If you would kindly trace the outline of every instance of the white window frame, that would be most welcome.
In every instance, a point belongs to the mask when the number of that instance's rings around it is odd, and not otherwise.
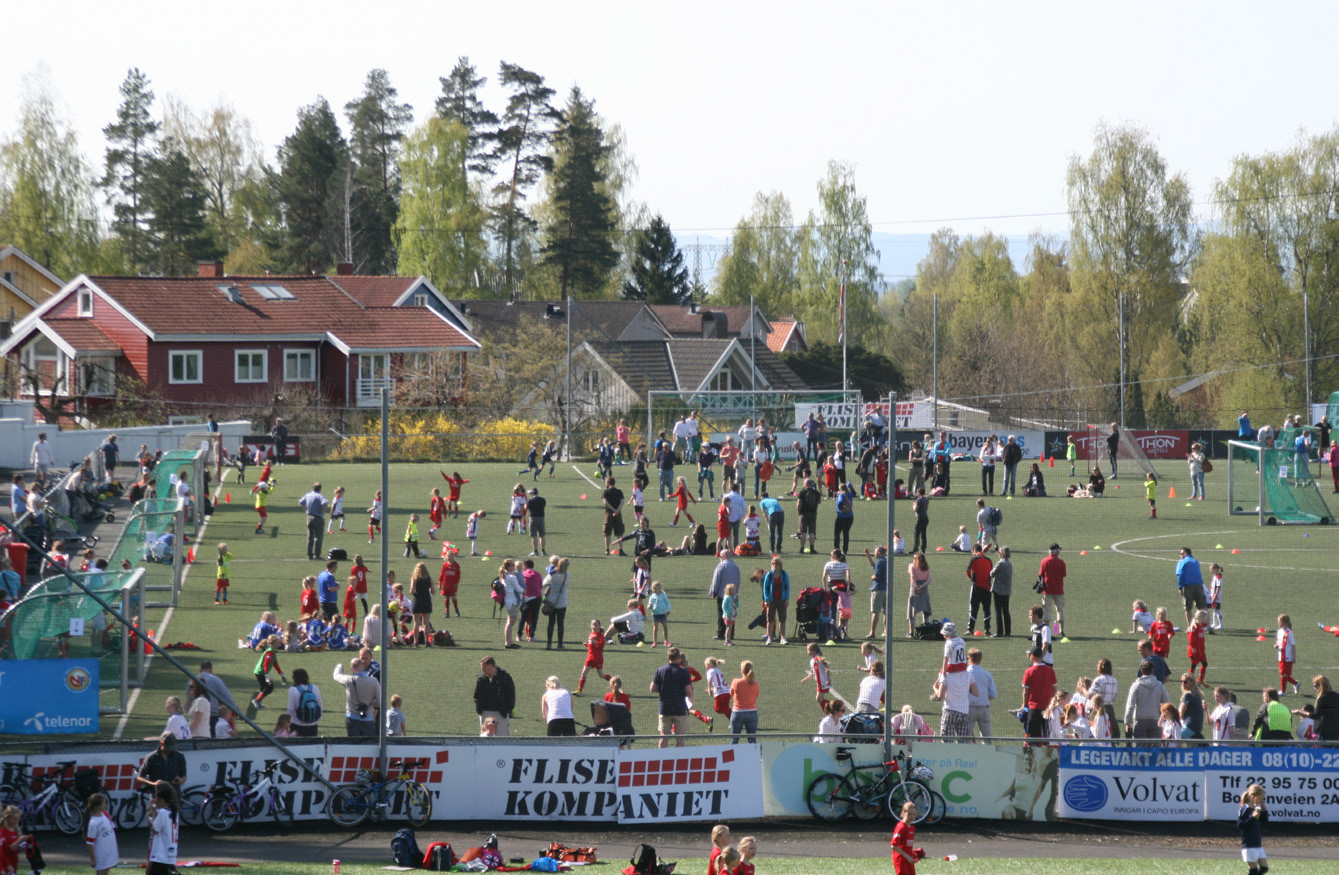
[[[733,372],[727,367],[722,369],[712,376],[708,383],[708,385],[711,391],[731,391],[741,387],[735,386],[738,382],[735,378]]]
[[[268,383],[268,351],[264,349],[235,349],[234,354],[234,382],[239,384],[246,383]],[[254,363],[252,359],[256,356],[260,356],[260,376],[253,376],[243,377],[243,356],[247,357],[248,362],[247,369],[251,370]]]
[[[203,384],[203,354],[201,350],[174,350],[169,352],[168,363],[168,383],[174,385]],[[176,363],[179,359],[182,363],[183,377],[189,377],[189,362],[195,360],[196,379],[185,378],[181,379],[175,379]]]
[[[424,307],[429,307],[429,295],[426,293],[417,293],[412,296],[411,302],[413,306]]]
[[[317,378],[317,367],[316,350],[308,348],[289,348],[283,350],[283,383],[315,382]],[[304,359],[310,361],[310,376],[304,377],[300,375],[294,376],[290,374],[290,359],[299,363]]]
[[[77,293],[77,315],[80,317],[93,317],[94,297],[92,289],[85,287],[80,287]]]
[[[81,384],[79,390],[82,394],[97,397],[109,397],[115,395],[115,359],[110,356],[93,356],[78,362],[80,379]],[[88,380],[90,370],[96,375],[93,381]]]

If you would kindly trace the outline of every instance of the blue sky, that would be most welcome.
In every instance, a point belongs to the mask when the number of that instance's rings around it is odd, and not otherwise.
[[[608,120],[621,124],[640,167],[636,196],[664,215],[680,238],[723,236],[746,213],[757,190],[780,190],[790,198],[798,221],[815,203],[815,185],[830,158],[851,161],[877,232],[922,235],[947,225],[962,233],[1066,232],[1064,173],[1070,155],[1087,153],[1098,122],[1135,123],[1149,130],[1172,169],[1187,174],[1198,201],[1206,201],[1234,155],[1286,148],[1300,133],[1327,130],[1337,122],[1332,89],[1338,78],[1339,4],[1318,2],[926,3],[573,3],[327,3],[109,4],[76,0],[63,4],[17,4],[5,14],[5,64],[0,76],[0,132],[12,131],[22,73],[45,64],[77,127],[86,153],[100,167],[104,148],[99,131],[116,111],[119,84],[132,64],[148,73],[160,98],[172,93],[201,108],[224,96],[252,119],[269,155],[294,125],[297,108],[324,94],[337,108],[357,95],[369,68],[383,67],[420,116],[431,108],[443,76],[462,54],[491,76],[503,58],[540,73],[562,94],[578,83]]]

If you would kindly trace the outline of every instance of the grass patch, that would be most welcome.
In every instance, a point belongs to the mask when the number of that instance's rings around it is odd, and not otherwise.
[[[1209,501],[1167,500],[1168,486],[1186,493],[1189,484],[1167,478],[1159,488],[1159,519],[1149,521],[1142,483],[1122,478],[1109,484],[1105,500],[988,498],[1005,511],[1001,540],[1014,549],[1013,639],[973,638],[1001,691],[993,709],[996,734],[1019,735],[1022,729],[1005,710],[1018,706],[1031,583],[1049,542],[1061,542],[1068,567],[1066,642],[1056,644],[1056,669],[1066,690],[1079,675],[1092,676],[1099,657],[1112,658],[1121,687],[1119,707],[1136,670],[1136,637],[1129,632],[1132,599],[1165,606],[1181,626],[1173,569],[1179,546],[1191,546],[1206,568],[1214,560],[1226,566],[1224,611],[1229,630],[1208,638],[1209,682],[1240,690],[1242,703],[1254,709],[1260,688],[1278,683],[1271,640],[1277,614],[1291,613],[1299,642],[1298,678],[1339,667],[1339,641],[1316,626],[1339,623],[1330,584],[1339,534],[1335,527],[1259,527],[1254,518],[1226,514],[1223,473],[1208,477]],[[492,558],[463,560],[462,618],[443,619],[440,596],[434,599],[434,622],[451,630],[459,646],[449,649],[401,649],[390,653],[390,691],[403,695],[411,735],[475,735],[472,687],[481,655],[493,653],[516,680],[519,701],[513,734],[544,734],[539,707],[545,677],[556,675],[571,689],[581,669],[590,619],[620,613],[627,597],[630,560],[603,555],[599,494],[592,466],[559,465],[555,479],[518,477],[518,464],[451,465],[466,477],[460,520],[448,519],[441,535],[464,546],[465,514],[486,508],[479,544]],[[236,647],[264,610],[275,610],[282,620],[297,618],[301,578],[322,568],[304,558],[305,524],[297,499],[319,479],[328,495],[345,486],[348,532],[326,537],[325,544],[364,554],[376,575],[380,546],[368,544],[365,513],[379,482],[379,468],[368,464],[307,464],[276,469],[280,485],[270,498],[270,526],[258,537],[248,487],[227,482],[163,641],[195,642],[205,653],[183,655],[191,669],[208,657],[241,703],[253,695],[255,654]],[[754,660],[761,683],[760,716],[763,731],[813,732],[820,718],[812,686],[798,683],[807,668],[803,645],[763,647],[758,634],[740,627],[737,647],[726,650],[713,641],[715,602],[706,595],[714,558],[670,557],[656,560],[653,574],[672,598],[671,637],[699,668],[705,655],[727,656],[730,675],[741,659]],[[541,642],[503,652],[501,622],[492,617],[488,587],[503,556],[523,557],[532,549],[527,537],[505,534],[509,492],[518,479],[538,487],[548,500],[548,551],[573,557],[565,651],[547,651]],[[930,527],[933,607],[966,630],[966,558],[946,550],[960,524],[974,530],[977,479],[972,465],[958,465],[954,495],[932,502]],[[892,563],[894,630],[891,706],[909,702],[936,727],[940,709],[927,698],[942,656],[939,645],[905,640],[906,560]],[[392,569],[407,582],[414,562],[401,556],[408,512],[420,512],[428,568],[436,578],[441,544],[426,539],[430,489],[444,486],[436,465],[393,465],[388,522]],[[609,646],[605,670],[623,677],[639,731],[654,731],[656,700],[647,688],[664,650]],[[124,735],[139,738],[162,731],[164,697],[184,692],[182,675],[157,658]],[[860,678],[859,639],[869,630],[869,606],[864,584],[854,598],[853,643],[826,648],[837,690],[854,700]],[[886,503],[859,501],[850,549],[857,582],[868,582],[863,549],[885,542]],[[338,653],[282,655],[285,672],[303,665],[326,695],[328,729],[341,733],[339,689],[329,678]],[[783,558],[792,577],[792,594],[818,583],[825,556],[796,555],[797,541],[787,539]],[[215,544],[226,540],[234,556],[230,607],[213,606]],[[689,528],[668,526],[674,508],[648,493],[647,511],[660,538],[676,545]],[[739,616],[750,619],[759,609],[760,595],[746,580],[761,558],[739,560],[745,579]],[[820,547],[831,547],[832,506],[825,502],[819,516]],[[910,541],[912,526],[910,502],[897,502],[897,526]],[[1176,674],[1188,668],[1183,637],[1177,637],[1169,661]],[[688,509],[714,529],[714,504],[708,501]],[[258,721],[268,725],[284,700],[282,687]],[[1053,495],[1065,486],[1059,467],[1049,470]],[[631,468],[616,468],[620,486],[631,486]],[[787,528],[798,527],[792,500],[787,500]],[[707,690],[697,690],[698,706],[710,712]],[[577,718],[588,717],[586,702],[577,700]],[[1257,642],[1257,628],[1266,628],[1270,641]],[[109,736],[117,721],[106,719],[102,733]],[[606,692],[601,682],[586,697]]]

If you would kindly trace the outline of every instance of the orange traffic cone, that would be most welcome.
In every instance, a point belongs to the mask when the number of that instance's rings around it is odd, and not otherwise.
[[[1044,448],[1039,452],[1039,457],[1038,462],[1044,462],[1046,458]]]
[[[144,650],[145,654],[152,654],[153,650],[149,642],[149,640],[154,638],[154,630],[149,629],[144,644]]]
[[[1176,495],[1174,486],[1169,488],[1169,499],[1175,499]]]
[[[229,503],[231,502],[230,491],[226,493],[225,494],[225,503]]]
[[[1049,458],[1049,467],[1054,469],[1055,465],[1054,464],[1055,460],[1053,456]]]
[[[195,552],[192,546],[188,551],[185,562],[189,564],[193,563],[194,559]]]

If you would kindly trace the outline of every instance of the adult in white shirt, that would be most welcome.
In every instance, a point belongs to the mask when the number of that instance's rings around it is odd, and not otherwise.
[[[990,672],[982,666],[983,653],[978,649],[973,648],[968,651],[969,664],[966,673],[970,683],[969,694],[968,728],[969,736],[976,729],[982,738],[990,738],[992,733],[991,714],[991,701],[997,697],[997,687]]]
[[[868,675],[860,681],[857,703],[857,713],[878,713],[882,711],[882,703],[887,685],[884,664],[881,660],[876,660],[871,667]]]
[[[644,615],[637,608],[637,602],[634,598],[628,602],[629,611],[623,614],[611,617],[607,639],[618,633],[618,624],[622,623],[626,634],[631,640],[635,640],[644,635]]]
[[[839,550],[834,549],[830,555],[830,561],[825,564],[822,573],[822,583],[825,589],[831,590],[836,583],[841,582],[846,584],[849,590],[850,580],[850,571],[849,566],[844,560],[844,554]]]
[[[47,441],[47,433],[39,433],[39,438],[33,445],[31,452],[31,461],[36,473],[36,481],[41,482],[45,481],[47,475],[54,464],[54,454],[51,446]]]
[[[752,418],[747,418],[745,422],[739,429],[738,434],[740,441],[740,448],[746,458],[751,456],[753,449],[753,444],[757,434]]]
[[[188,685],[188,696],[189,706],[186,714],[189,725],[187,738],[210,738],[210,726],[211,710],[209,697],[201,692],[195,681],[191,680]]]
[[[845,712],[845,707],[841,699],[825,700],[823,707],[826,715],[819,724],[817,734],[812,740],[815,744],[838,743],[842,741],[842,736],[840,722]]]
[[[680,420],[675,423],[672,429],[674,437],[674,451],[683,459],[687,459],[687,450],[691,436],[691,427],[688,422],[687,414],[685,412]]]
[[[547,737],[568,737],[576,735],[571,693],[562,687],[558,676],[550,676],[546,681],[546,690],[541,699],[541,713],[547,725]]]
[[[730,502],[729,519],[732,529],[732,543],[737,545],[741,542],[739,538],[739,527],[747,509],[747,503],[740,491],[737,476],[736,481],[732,483],[730,492],[725,495]]]

